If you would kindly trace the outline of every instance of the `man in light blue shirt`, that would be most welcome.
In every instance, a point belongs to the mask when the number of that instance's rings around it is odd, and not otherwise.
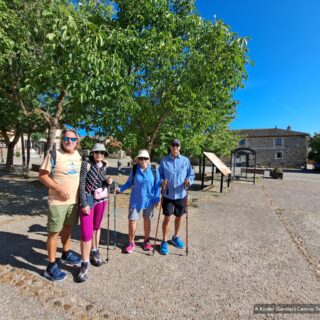
[[[183,249],[184,243],[178,235],[179,233],[182,217],[186,210],[186,190],[193,183],[195,176],[192,167],[188,158],[180,154],[181,142],[177,139],[173,139],[170,144],[170,154],[163,158],[160,164],[159,169],[161,183],[163,190],[163,197],[162,204],[164,219],[162,228],[163,234],[163,240],[160,249],[160,253],[164,255],[169,255],[168,243],[167,241],[168,237],[170,215],[175,214],[175,231],[171,241],[173,245],[180,249]]]

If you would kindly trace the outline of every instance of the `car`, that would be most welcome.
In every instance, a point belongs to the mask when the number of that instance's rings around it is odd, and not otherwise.
[[[315,163],[314,166],[314,170],[319,171],[320,171],[320,161],[319,163]]]

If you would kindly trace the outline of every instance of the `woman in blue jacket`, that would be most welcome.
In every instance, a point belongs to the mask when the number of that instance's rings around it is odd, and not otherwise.
[[[131,171],[128,179],[126,183],[117,190],[123,192],[132,186],[132,190],[130,196],[129,213],[128,217],[129,221],[128,230],[129,228],[129,241],[125,249],[125,253],[132,253],[136,246],[134,240],[140,212],[143,211],[144,227],[144,238],[143,249],[149,252],[152,248],[150,241],[151,220],[154,208],[158,206],[160,201],[160,176],[158,170],[152,168],[150,164],[150,157],[147,150],[140,150],[136,159],[136,164]]]

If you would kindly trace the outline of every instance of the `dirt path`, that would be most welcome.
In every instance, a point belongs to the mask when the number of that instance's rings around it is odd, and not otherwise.
[[[0,289],[9,293],[0,303],[1,310],[8,310],[11,319],[30,319],[36,317],[50,319],[207,319],[317,319],[319,315],[253,315],[253,306],[257,303],[316,303],[320,292],[316,266],[319,256],[319,230],[310,223],[316,220],[317,206],[314,202],[318,197],[320,184],[314,183],[309,193],[300,193],[310,185],[304,177],[298,177],[300,186],[296,180],[259,180],[255,186],[251,184],[233,183],[231,190],[219,195],[212,191],[203,192],[189,191],[193,205],[190,209],[189,230],[190,252],[187,258],[184,253],[170,246],[170,256],[162,257],[156,252],[154,257],[147,255],[139,246],[133,255],[124,255],[121,250],[127,239],[127,213],[126,206],[128,195],[120,197],[117,213],[117,231],[118,246],[116,250],[109,250],[110,262],[99,268],[90,267],[90,280],[81,284],[74,282],[78,270],[68,268],[68,280],[58,284],[47,281],[41,276],[46,264],[45,242],[46,238],[45,190],[35,182],[31,183],[0,177]],[[103,226],[101,252],[106,258],[106,219]],[[79,228],[75,228],[72,248],[79,253]],[[25,205],[17,200],[17,193],[25,194],[25,190],[30,190]],[[299,205],[301,202],[312,201],[313,205]],[[142,235],[142,227],[140,222],[138,235]],[[152,235],[154,232],[156,219],[154,219]],[[307,222],[303,224],[302,212]],[[296,211],[292,212],[292,205]]]

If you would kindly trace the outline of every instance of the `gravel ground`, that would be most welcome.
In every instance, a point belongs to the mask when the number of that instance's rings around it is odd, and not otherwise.
[[[127,238],[127,209],[128,193],[118,197],[117,223],[117,248],[109,251],[110,261],[99,268],[91,267],[89,280],[81,285],[75,282],[77,268],[67,268],[68,280],[58,284],[45,280],[42,276],[46,263],[46,231],[45,200],[46,190],[32,179],[26,180],[4,175],[0,176],[0,290],[6,293],[6,298],[0,301],[1,317],[8,319],[30,319],[36,317],[43,319],[235,319],[318,319],[319,315],[302,314],[286,315],[253,315],[253,306],[257,303],[317,303],[320,292],[317,265],[320,258],[318,244],[320,239],[319,210],[320,175],[286,173],[284,180],[258,179],[256,185],[236,182],[222,194],[216,192],[217,187],[204,191],[190,191],[189,228],[189,255],[185,257],[185,252],[170,246],[170,255],[165,257],[156,252],[154,256],[145,253],[139,245],[132,255],[123,254],[122,250]],[[101,251],[106,258],[106,218],[103,224]],[[72,242],[73,249],[79,253],[79,228],[76,227]],[[138,231],[138,244],[142,243],[142,226],[140,221]],[[153,225],[153,236],[158,215],[157,210]],[[111,207],[111,224],[113,227],[113,208]],[[183,225],[182,236],[185,239],[185,229]]]

